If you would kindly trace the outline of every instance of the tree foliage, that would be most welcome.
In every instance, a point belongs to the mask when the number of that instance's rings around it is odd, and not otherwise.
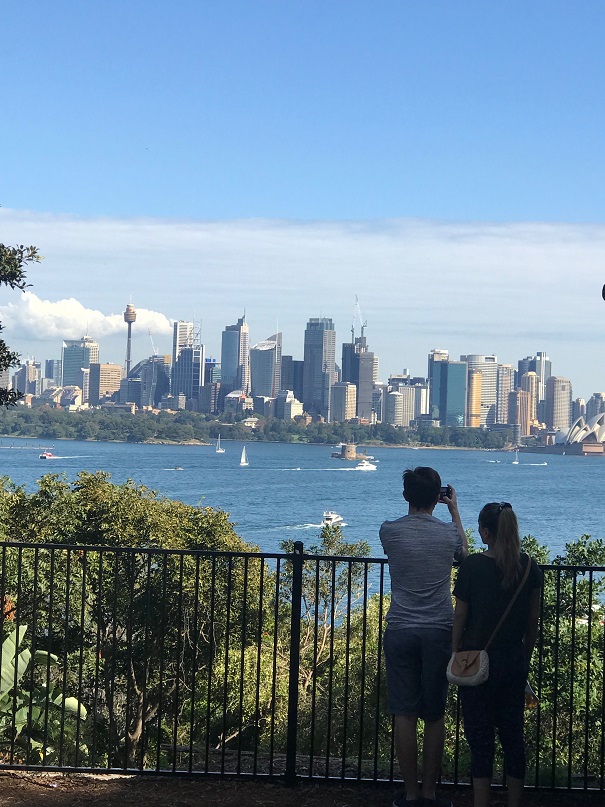
[[[0,244],[0,285],[5,285],[13,290],[17,289],[23,291],[27,287],[25,270],[27,265],[42,260],[35,246],[26,247],[22,245],[13,247]],[[0,339],[0,373],[18,364],[19,354],[10,350],[4,340]],[[20,392],[0,387],[0,406],[13,406],[22,396]],[[0,332],[3,327],[0,323]]]

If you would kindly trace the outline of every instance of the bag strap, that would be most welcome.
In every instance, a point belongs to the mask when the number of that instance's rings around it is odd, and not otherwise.
[[[517,588],[489,639],[484,649],[487,650],[504,622],[523,587],[528,577],[531,564],[531,558],[527,556],[528,558],[524,574]]]

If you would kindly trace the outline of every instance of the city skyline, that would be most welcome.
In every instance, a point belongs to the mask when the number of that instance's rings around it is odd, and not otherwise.
[[[588,0],[579,9],[557,0],[486,5],[473,0],[458,7],[441,0],[425,4],[385,0],[379,4],[248,2],[156,4],[135,0],[119,6],[121,25],[115,28],[115,2],[83,8],[69,0],[26,0],[4,4],[2,20],[7,30],[28,30],[27,53],[15,37],[3,47],[15,99],[33,118],[1,132],[0,241],[7,244],[36,244],[46,260],[27,274],[32,287],[26,296],[2,290],[0,312],[6,341],[28,355],[53,356],[49,344],[91,333],[104,342],[107,360],[123,363],[123,306],[130,300],[139,313],[133,328],[133,357],[145,355],[149,330],[160,352],[169,352],[173,320],[202,321],[202,337],[210,355],[219,355],[221,327],[249,311],[253,342],[280,331],[291,354],[302,354],[304,324],[309,316],[331,317],[341,337],[350,329],[358,295],[372,345],[384,367],[422,373],[427,349],[447,346],[452,355],[483,353],[510,359],[545,347],[582,398],[600,389],[605,309],[599,293],[604,281],[605,110],[593,91],[594,79],[605,72],[605,52],[601,42],[605,5]]]

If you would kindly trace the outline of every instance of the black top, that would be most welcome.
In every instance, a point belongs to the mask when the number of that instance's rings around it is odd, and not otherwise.
[[[495,559],[482,553],[476,553],[468,556],[460,567],[453,594],[459,599],[469,604],[469,614],[460,649],[480,649],[484,648],[516,590],[525,571],[527,562],[531,563],[529,575],[513,606],[489,648],[509,648],[520,644],[526,631],[531,590],[542,587],[543,575],[537,564],[524,553],[521,554],[521,576],[511,587],[502,588],[502,576],[496,565]]]

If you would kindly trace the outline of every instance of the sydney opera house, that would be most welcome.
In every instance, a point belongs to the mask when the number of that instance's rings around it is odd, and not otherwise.
[[[554,437],[554,445],[548,446],[549,453],[589,455],[605,455],[605,412],[586,420],[581,416],[574,422],[568,431],[563,430],[556,433]]]

